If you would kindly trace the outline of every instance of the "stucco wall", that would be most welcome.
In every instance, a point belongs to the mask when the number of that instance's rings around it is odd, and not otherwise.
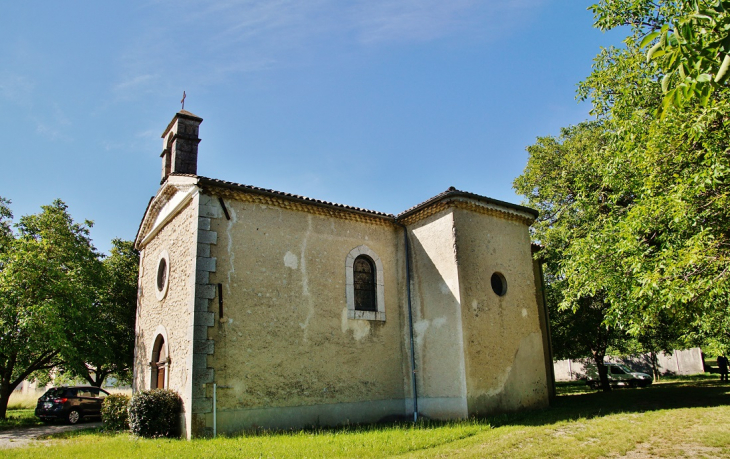
[[[448,209],[417,222],[409,227],[412,264],[412,270],[414,329],[419,411],[422,415],[439,419],[467,416],[466,391],[466,376],[464,366],[460,291],[454,234],[454,218],[452,209]]]
[[[191,406],[190,396],[192,349],[190,345],[191,313],[191,303],[195,282],[195,271],[197,220],[197,201],[194,197],[188,204],[157,233],[141,251],[140,270],[140,279],[136,328],[137,336],[135,350],[134,390],[149,389],[151,372],[150,364],[155,340],[158,333],[165,335],[170,362],[166,377],[166,387],[178,392],[183,397],[184,411],[189,411]],[[165,297],[161,300],[157,299],[156,290],[157,271],[160,255],[164,250],[169,254],[169,272],[168,289]]]
[[[215,313],[216,325],[208,330],[208,337],[215,341],[215,352],[208,356],[208,367],[214,368],[218,392],[219,429],[233,431],[252,426],[285,427],[308,424],[373,421],[387,415],[404,413],[404,380],[406,373],[403,338],[402,295],[398,279],[403,269],[396,256],[402,232],[395,226],[352,221],[248,202],[224,199],[231,220],[226,219],[221,209],[211,221],[211,230],[217,232],[217,245],[211,247],[211,256],[216,258],[216,271],[210,274],[210,283],[222,285],[224,313],[221,321],[217,299],[211,302],[211,311]],[[345,261],[350,250],[365,244],[380,257],[383,265],[386,321],[354,320],[347,317]],[[209,412],[207,424],[212,424],[212,416]]]
[[[541,332],[528,227],[520,221],[456,209],[454,215],[465,354],[466,382],[468,397],[469,414],[482,414],[526,408],[547,406],[548,400],[542,331]],[[496,272],[502,273],[507,283],[507,292],[502,296],[497,295],[491,287],[491,276]]]

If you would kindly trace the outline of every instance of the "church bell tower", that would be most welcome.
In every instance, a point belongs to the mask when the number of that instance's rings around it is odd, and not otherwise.
[[[163,140],[162,165],[162,173],[161,184],[165,181],[170,174],[188,174],[197,175],[197,168],[198,146],[201,140],[199,136],[199,127],[203,119],[185,110],[178,111],[161,136]]]

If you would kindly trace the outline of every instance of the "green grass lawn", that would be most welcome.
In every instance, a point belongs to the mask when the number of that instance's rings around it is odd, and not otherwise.
[[[44,445],[3,451],[5,457],[35,457],[52,451],[53,457],[92,457],[96,458],[139,457],[382,457],[395,456],[418,457],[581,457],[616,457],[631,453],[633,457],[730,457],[730,386],[720,384],[716,378],[668,379],[644,389],[618,389],[609,393],[595,392],[577,384],[560,384],[558,396],[549,409],[458,422],[382,425],[284,433],[265,433],[256,435],[208,440],[150,440],[136,438],[128,434],[105,434],[95,431],[74,432],[54,438],[51,450]]]

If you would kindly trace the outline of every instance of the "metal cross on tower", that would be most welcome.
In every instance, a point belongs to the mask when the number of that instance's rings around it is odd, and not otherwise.
[[[183,95],[181,101],[183,111],[184,109],[184,103],[186,96],[186,94],[184,90]]]

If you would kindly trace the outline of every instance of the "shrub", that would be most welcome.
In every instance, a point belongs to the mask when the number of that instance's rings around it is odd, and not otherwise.
[[[152,389],[154,390],[140,391],[132,396],[129,406],[129,425],[134,434],[145,437],[174,437],[179,436],[180,416],[182,405],[182,401],[176,392],[164,389]]]
[[[103,429],[107,431],[121,431],[129,429],[129,420],[128,409],[130,401],[130,396],[123,394],[111,394],[102,401],[101,413],[103,425]]]

